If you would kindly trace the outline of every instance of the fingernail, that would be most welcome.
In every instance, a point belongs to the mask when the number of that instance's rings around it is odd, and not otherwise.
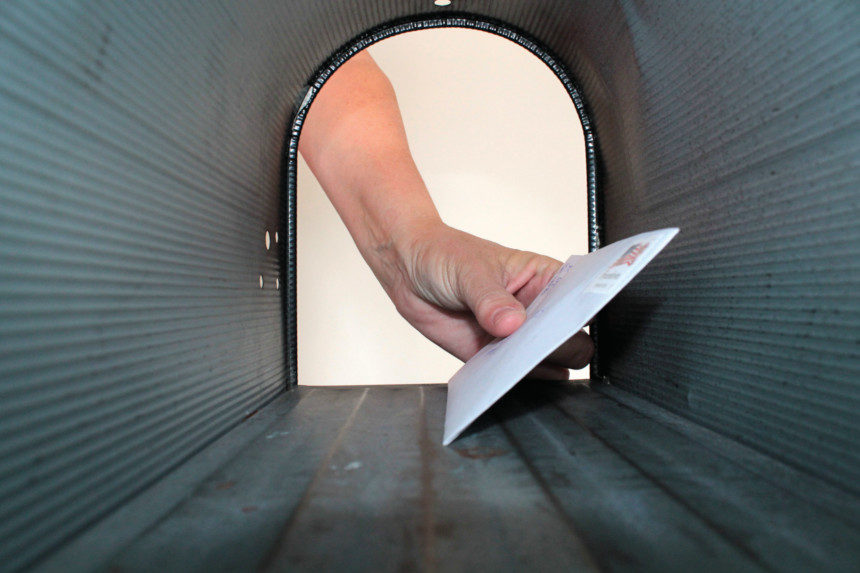
[[[522,312],[520,309],[509,307],[503,307],[496,310],[491,317],[491,321],[493,325],[498,327],[503,322],[506,317],[514,314],[518,314]]]

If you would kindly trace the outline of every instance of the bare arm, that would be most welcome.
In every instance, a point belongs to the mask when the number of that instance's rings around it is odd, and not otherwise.
[[[362,254],[375,271],[377,266],[398,263],[396,250],[418,226],[440,223],[439,216],[410,153],[395,94],[390,82],[366,52],[361,52],[344,64],[326,83],[314,101],[302,131],[300,150],[356,242]]]
[[[401,314],[425,336],[459,358],[466,360],[496,336],[508,336],[525,321],[524,306],[530,303],[560,266],[559,261],[536,254],[510,249],[448,227],[442,222],[410,153],[394,90],[387,78],[365,51],[351,58],[326,82],[312,105],[302,131],[300,150],[349,230],[362,255]],[[562,354],[554,353],[556,366],[544,370],[543,375],[567,378],[562,366],[583,367],[589,360],[593,349],[586,335],[577,335]]]

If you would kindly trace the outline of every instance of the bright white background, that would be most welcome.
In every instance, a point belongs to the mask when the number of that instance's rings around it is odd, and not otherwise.
[[[511,247],[543,253],[561,260],[587,252],[587,209],[584,140],[577,113],[562,85],[550,69],[526,50],[503,38],[480,31],[448,28],[415,32],[390,38],[370,47],[369,51],[394,84],[414,157],[445,223]],[[300,158],[297,183],[298,203],[298,382],[304,385],[390,384],[446,382],[462,363],[424,338],[401,318],[377,283],[307,165]],[[579,371],[576,377],[587,377],[587,371]]]

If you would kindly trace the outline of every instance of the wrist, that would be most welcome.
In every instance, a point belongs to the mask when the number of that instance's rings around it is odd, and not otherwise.
[[[417,251],[434,235],[446,227],[431,202],[428,208],[410,208],[396,212],[389,211],[377,220],[369,214],[364,218],[363,230],[364,240],[356,241],[364,258],[384,288],[390,294],[405,282],[411,282]]]

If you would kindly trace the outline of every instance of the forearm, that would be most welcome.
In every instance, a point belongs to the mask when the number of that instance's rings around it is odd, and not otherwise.
[[[329,79],[315,99],[302,130],[300,150],[342,219],[362,254],[387,289],[389,266],[398,264],[413,235],[422,228],[440,223],[438,214],[410,153],[395,94],[387,78],[366,53],[360,53],[345,64]]]
[[[559,261],[532,253],[510,249],[443,225],[410,153],[394,90],[386,77],[367,54],[359,53],[344,65],[326,82],[312,105],[301,134],[299,148],[348,229],[360,251],[400,313],[431,341],[466,361],[493,337],[507,336],[517,329],[526,318],[525,306],[534,299],[560,265]],[[567,372],[563,369],[554,374],[566,379]],[[591,355],[586,347],[585,360]]]

